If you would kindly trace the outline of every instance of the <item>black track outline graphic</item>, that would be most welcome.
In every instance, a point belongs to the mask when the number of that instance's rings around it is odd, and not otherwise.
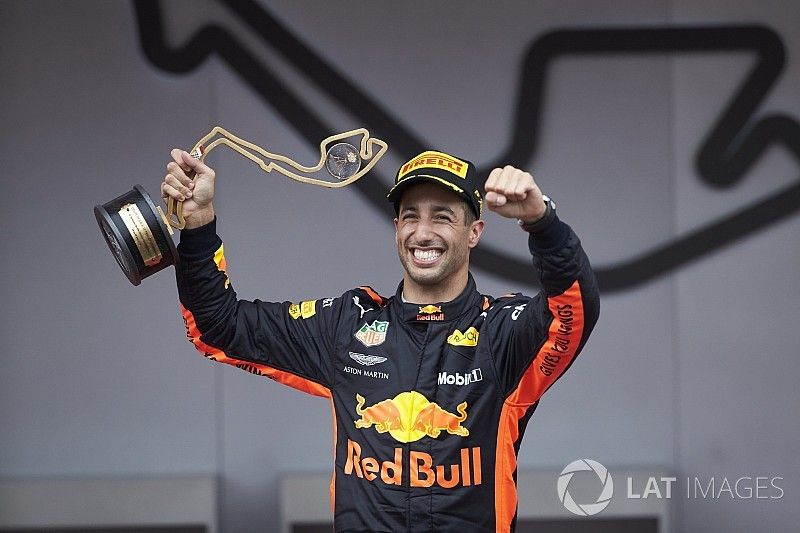
[[[553,60],[567,55],[590,55],[738,51],[755,52],[756,62],[705,138],[696,155],[696,167],[701,180],[712,187],[727,187],[739,182],[768,147],[781,142],[800,163],[800,124],[788,115],[772,114],[750,124],[751,118],[785,67],[785,50],[779,35],[765,26],[743,26],[724,26],[558,29],[545,34],[533,41],[524,57],[514,119],[513,134],[508,147],[495,161],[480,170],[485,177],[494,166],[508,164],[523,167],[536,153],[547,70]],[[211,23],[196,31],[183,46],[174,48],[167,44],[159,0],[134,0],[140,40],[146,58],[157,67],[172,73],[186,73],[198,67],[210,54],[216,54],[313,146],[332,131],[297,95],[291,93],[274,72],[256,58],[229,30]],[[635,287],[732,243],[790,215],[800,208],[800,180],[760,200],[624,262],[595,268],[602,291],[609,292]],[[406,159],[430,147],[373,98],[329,64],[253,0],[218,0],[308,79]],[[530,285],[529,263],[484,246],[473,251],[472,262],[477,267],[515,282]],[[374,208],[389,216],[392,212],[385,199],[385,179],[357,181],[355,186]]]

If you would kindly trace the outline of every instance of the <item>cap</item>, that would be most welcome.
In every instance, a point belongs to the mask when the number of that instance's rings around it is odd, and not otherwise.
[[[434,151],[425,151],[402,165],[398,171],[394,185],[390,190],[387,197],[394,205],[395,211],[399,212],[399,205],[402,194],[410,185],[424,180],[434,182],[452,190],[464,199],[479,219],[481,215],[483,202],[477,170],[473,163],[442,152]]]

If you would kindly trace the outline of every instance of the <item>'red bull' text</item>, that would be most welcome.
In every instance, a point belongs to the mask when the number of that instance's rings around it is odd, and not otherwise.
[[[447,489],[459,486],[481,485],[482,481],[480,447],[464,448],[460,450],[459,463],[447,465],[435,464],[433,457],[426,452],[410,450],[405,462],[402,448],[395,448],[393,459],[380,461],[373,457],[362,457],[362,448],[358,443],[348,439],[347,459],[344,470],[345,475],[353,475],[371,482],[377,479],[388,485],[402,485],[405,463],[409,464],[409,483],[411,487],[430,487],[434,485]]]

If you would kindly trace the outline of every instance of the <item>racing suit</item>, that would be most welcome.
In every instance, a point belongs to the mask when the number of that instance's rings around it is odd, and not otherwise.
[[[336,298],[280,303],[238,300],[227,276],[222,241],[216,234],[216,222],[182,233],[176,270],[179,296],[189,339],[208,359],[226,363],[331,401],[335,416],[335,462],[331,485],[335,531],[511,531],[515,528],[517,506],[516,485],[517,452],[527,424],[543,393],[563,374],[581,350],[598,317],[599,303],[595,278],[577,237],[567,225],[557,219],[540,234],[528,237],[535,271],[544,289],[535,297],[513,294],[495,298],[478,293],[471,275],[463,292],[454,301],[412,305],[402,300],[402,282],[394,297],[384,298],[367,286],[348,291]]]

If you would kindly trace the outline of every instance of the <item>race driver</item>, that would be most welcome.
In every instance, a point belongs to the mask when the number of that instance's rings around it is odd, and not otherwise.
[[[210,167],[175,149],[162,186],[162,196],[182,200],[187,229],[182,232],[176,269],[179,298],[190,341],[209,359],[227,363],[331,401],[335,415],[335,462],[330,491],[336,532],[513,531],[517,509],[516,472],[517,452],[528,422],[544,392],[567,370],[583,347],[597,319],[599,307],[597,282],[575,232],[557,217],[553,203],[541,193],[531,174],[509,166],[492,170],[485,183],[483,196],[475,165],[464,159],[436,151],[423,152],[400,167],[388,197],[395,207],[396,246],[404,276],[393,297],[384,297],[365,285],[335,298],[279,303],[239,300],[227,275],[222,241],[217,234],[213,204],[215,173]],[[484,201],[489,209],[519,225],[527,234],[533,261],[530,278],[541,283],[543,291],[532,298],[518,293],[496,298],[479,293],[469,269],[470,251],[479,243],[485,223],[481,218]]]

